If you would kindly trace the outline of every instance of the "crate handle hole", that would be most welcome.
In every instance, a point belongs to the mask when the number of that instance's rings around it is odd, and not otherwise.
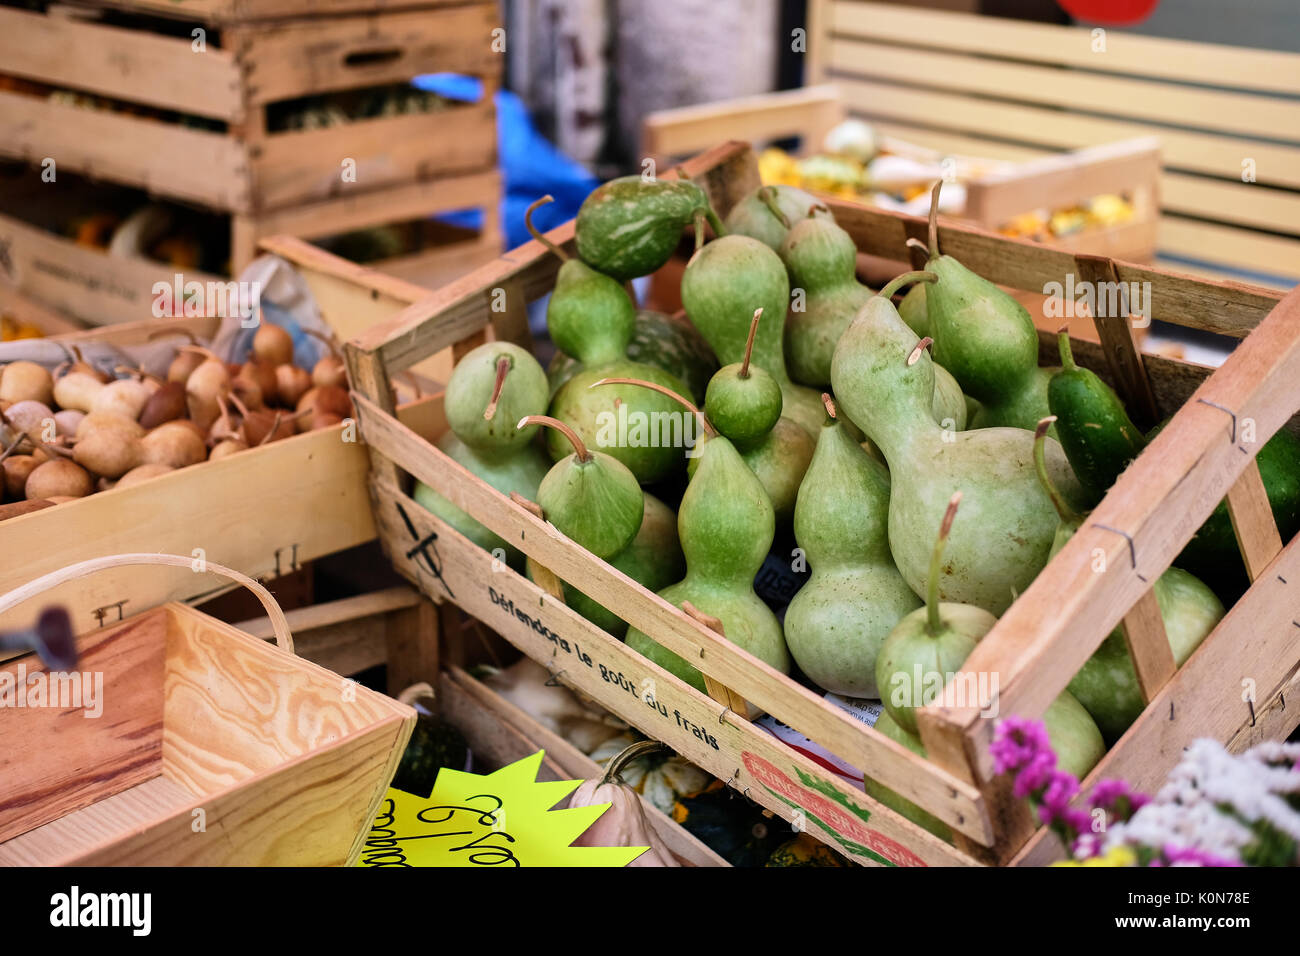
[[[401,48],[393,47],[351,52],[344,57],[343,62],[346,67],[359,69],[389,64],[401,59],[405,53]]]

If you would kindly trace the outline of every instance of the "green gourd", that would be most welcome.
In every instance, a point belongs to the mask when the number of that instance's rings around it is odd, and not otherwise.
[[[789,230],[778,251],[787,269],[796,300],[787,318],[784,335],[785,355],[790,376],[797,382],[821,388],[829,386],[831,361],[835,345],[856,314],[875,293],[856,279],[857,248],[851,236],[836,224],[828,212],[826,217],[801,219]]]
[[[876,658],[881,645],[898,620],[921,604],[897,570],[889,553],[887,527],[890,480],[888,470],[864,451],[836,418],[834,403],[823,395],[829,417],[817,439],[816,450],[799,490],[794,515],[794,535],[811,568],[811,576],[790,602],[784,621],[787,646],[799,669],[821,688],[851,697],[880,698],[876,677]]]
[[[680,607],[687,601],[704,614],[720,619],[725,638],[783,673],[789,673],[790,659],[778,620],[753,590],[753,580],[771,547],[775,526],[774,513],[766,492],[727,438],[713,435],[705,442],[697,471],[689,483],[678,510],[678,529],[687,567],[684,579],[658,592],[666,601]],[[700,691],[706,692],[705,680],[698,669],[639,630],[630,627],[625,641],[630,647]]]
[[[624,359],[635,328],[636,309],[623,284],[594,269],[581,260],[572,258],[534,227],[531,214],[540,206],[554,201],[547,194],[529,206],[525,214],[525,225],[530,234],[562,261],[547,307],[547,325],[549,334],[555,346],[587,366],[604,364]]]
[[[1070,682],[1068,689],[1096,722],[1107,742],[1114,743],[1142,712],[1145,705],[1123,630],[1117,627],[1103,642]],[[1224,606],[1210,588],[1192,574],[1171,566],[1153,584],[1159,610],[1176,664],[1180,667],[1225,615]],[[1055,488],[1045,466],[1043,450],[1050,418],[1040,422],[1036,433],[1035,462],[1040,482],[1050,495],[1059,515],[1059,523],[1052,549],[1053,556],[1065,545],[1082,524],[1086,516],[1072,509]]]
[[[633,175],[611,180],[594,190],[584,201],[576,218],[575,237],[578,255],[590,266],[621,282],[650,274],[664,265],[676,249],[684,228],[694,223],[697,234],[702,234],[704,221],[708,221],[719,236],[724,230],[702,189],[688,179],[665,180]]]
[[[676,317],[649,310],[639,310],[633,334],[624,356],[631,361],[653,366],[676,376],[689,387],[690,397],[698,403],[703,403],[708,382],[718,370],[719,364],[709,345],[684,316]],[[583,369],[582,362],[558,350],[547,369],[552,395],[572,376]]]
[[[780,385],[770,373],[751,362],[754,343],[763,310],[759,307],[753,315],[742,361],[722,367],[711,379],[706,390],[705,413],[715,428],[739,447],[761,439],[771,431],[781,416],[783,405],[783,396]]]
[[[743,360],[752,314],[759,307],[770,321],[763,323],[752,345],[753,363],[766,370],[780,385],[784,398],[783,414],[803,427],[811,436],[817,434],[823,416],[819,393],[793,383],[786,372],[783,343],[784,325],[789,299],[789,284],[786,270],[778,255],[758,240],[739,235],[730,235],[708,242],[689,259],[680,288],[686,313],[723,364],[737,363]]]
[[[783,415],[763,438],[743,447],[737,446],[737,450],[746,464],[759,480],[773,505],[777,527],[784,531],[790,529],[797,500],[798,489],[815,452],[816,443],[803,427]]]
[[[768,185],[754,190],[738,202],[727,215],[725,225],[728,233],[746,236],[762,242],[775,252],[779,249],[791,225],[809,217],[830,217],[830,212],[816,197],[796,187],[785,185]]]
[[[685,572],[685,561],[680,545],[675,512],[655,496],[645,493],[643,519],[634,539],[628,546],[607,560],[610,565],[648,589],[657,592],[682,577]],[[566,582],[564,589],[566,603],[585,618],[617,637],[623,637],[628,624],[612,612]]]
[[[868,776],[864,776],[864,789],[869,796],[943,840],[952,842],[952,830],[946,824],[911,801]],[[889,739],[900,744],[922,758],[927,757],[927,752],[918,736],[902,728],[886,711],[879,714],[873,730]]]
[[[902,617],[884,638],[875,660],[875,679],[884,708],[901,728],[912,734],[918,733],[915,711],[933,702],[936,694],[960,668],[977,643],[996,623],[996,617],[982,608],[959,603],[940,602],[939,587],[942,558],[963,494],[958,490],[952,496],[946,508],[934,543],[929,565],[925,606]]]
[[[577,434],[563,422],[546,416],[528,416],[517,423],[520,429],[537,425],[545,425],[559,432],[572,446],[573,452],[552,466],[539,486],[536,500],[546,520],[564,534],[599,558],[608,559],[628,547],[634,539],[643,520],[644,500],[640,485],[630,471],[615,459],[602,453],[589,451]]]
[[[1032,319],[1022,304],[992,283],[964,267],[954,257],[940,254],[936,234],[940,180],[933,189],[929,225],[929,261],[925,269],[938,279],[925,293],[930,335],[935,339],[934,359],[952,374],[964,392],[981,402],[980,413],[969,423],[973,429],[1006,426],[1032,430],[1040,419],[1049,414],[1047,391],[1053,370],[1038,367],[1038,335]]]
[[[1051,414],[1056,420],[1056,434],[1071,465],[1094,504],[1098,502],[1126,467],[1140,454],[1146,443],[1144,436],[1130,418],[1117,394],[1093,372],[1074,363],[1068,331],[1062,330],[1057,338],[1063,368],[1050,379],[1048,396]]]
[[[1056,524],[1056,512],[1034,473],[1032,432],[1014,428],[992,428],[953,432],[936,423],[933,418],[934,362],[888,300],[889,287],[869,302],[840,340],[832,365],[832,382],[841,408],[879,448],[891,471],[892,483],[889,512],[889,540],[895,564],[916,593],[925,592],[931,549],[946,504],[956,490],[963,490],[972,505],[949,542],[939,587],[942,598],[1001,614],[1046,564]],[[1081,492],[1057,443],[1048,445],[1048,463],[1055,482],[1073,501]],[[909,273],[890,284],[921,278],[923,273]]]
[[[531,354],[509,343],[495,342],[483,344],[464,356],[453,371],[446,390],[444,406],[451,429],[438,439],[437,446],[447,455],[503,494],[514,492],[532,500],[550,466],[547,456],[532,439],[536,434],[535,427],[521,431],[503,423],[545,411],[544,373]],[[428,485],[417,481],[413,494],[415,500],[485,550],[502,553],[511,567],[523,567],[522,553]]]

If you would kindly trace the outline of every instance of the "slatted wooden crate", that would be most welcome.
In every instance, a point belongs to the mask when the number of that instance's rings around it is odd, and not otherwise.
[[[932,164],[952,158],[967,196],[961,220],[993,232],[1026,211],[1065,209],[1102,193],[1127,194],[1134,208],[1131,220],[1050,239],[1055,248],[1144,262],[1154,258],[1159,207],[1157,180],[1160,166],[1159,141],[1146,137],[1012,162],[943,153],[893,136],[882,136],[882,145],[894,154]],[[816,155],[827,133],[848,116],[848,108],[836,84],[823,85],[654,112],[646,117],[642,132],[641,154],[659,159],[695,154],[721,139],[742,139],[761,144],[798,136],[800,156]]]
[[[0,594],[35,576],[106,551],[164,551],[188,554],[201,547],[206,558],[258,577],[278,576],[316,558],[374,540],[375,533],[366,487],[367,457],[361,445],[343,440],[343,425],[299,435],[220,460],[183,469],[133,487],[115,489],[0,522],[0,552],[15,557],[0,566]],[[419,299],[426,291],[335,258],[305,243],[283,238],[271,242],[274,250],[293,263],[312,290],[323,317],[343,339]],[[213,581],[184,571],[166,570],[143,576],[129,570],[109,570],[89,580],[59,587],[53,595],[68,606],[77,629],[113,622],[163,602],[199,600],[215,586]],[[213,317],[141,321],[57,336],[58,342],[137,345],[167,329],[183,329],[207,342],[221,321]],[[417,373],[444,381],[450,370],[450,351],[423,363]],[[404,407],[403,416],[412,423],[423,420],[435,403],[417,400]],[[231,534],[231,520],[238,521],[239,533]],[[0,625],[17,623],[0,615]]]
[[[0,755],[0,865],[344,865],[358,858],[366,829],[394,773],[416,718],[413,709],[294,656],[292,635],[269,593],[248,579],[235,576],[261,598],[275,623],[278,649],[189,607],[171,603],[78,638],[80,688],[96,674],[98,688],[90,701],[81,693],[66,707],[6,707],[0,714],[0,732],[7,743]],[[24,680],[45,677],[47,668],[33,654],[0,667]],[[258,681],[259,693],[249,694],[250,674]],[[17,595],[5,594],[0,606],[10,607]],[[21,592],[24,600],[41,594],[28,587]]]
[[[520,248],[348,343],[349,368],[372,465],[372,495],[380,537],[396,567],[436,601],[454,601],[569,683],[747,795],[863,862],[905,864],[1043,862],[1061,850],[993,776],[987,748],[994,725],[974,711],[927,708],[920,721],[929,761],[885,739],[651,594],[467,472],[432,446],[445,421],[422,433],[394,418],[389,378],[426,355],[486,330],[502,293],[515,311],[550,289],[559,263],[536,243]],[[1240,750],[1261,735],[1277,738],[1296,726],[1300,711],[1284,704],[1300,690],[1300,634],[1294,626],[1300,545],[1280,542],[1265,501],[1253,454],[1300,409],[1300,291],[1284,299],[1264,288],[1208,281],[1144,266],[1070,253],[952,225],[940,225],[941,248],[996,283],[1037,292],[1070,274],[1092,280],[1151,282],[1153,318],[1244,339],[1220,371],[1136,353],[1126,316],[1100,321],[1102,346],[1076,342],[1076,358],[1105,374],[1147,414],[1178,413],[1073,538],[979,645],[967,668],[1000,674],[999,714],[1039,717],[1116,624],[1127,625],[1150,705],[1084,783],[1119,774],[1143,789],[1157,786],[1189,740],[1209,734]],[[1175,670],[1162,629],[1151,626],[1152,584],[1223,497],[1227,495],[1255,584],[1183,667]],[[715,683],[717,700],[696,692],[574,613],[552,594],[503,567],[410,498],[411,476],[432,486],[546,567],[692,663]],[[949,824],[958,845],[942,842],[842,782],[739,716],[728,691],[766,711]],[[924,221],[835,200],[832,211],[864,253],[895,260],[906,258],[906,239],[924,236]],[[719,214],[759,184],[755,158],[746,145],[732,142],[685,164],[686,173],[708,191]],[[1245,444],[1231,422],[1254,421],[1256,444]],[[1243,677],[1258,689],[1252,706],[1241,700]],[[549,234],[557,244],[573,240],[570,223]],[[1091,570],[1097,551],[1106,557],[1106,573]],[[1043,335],[1043,359],[1053,359],[1052,336]]]
[[[1259,272],[1259,282],[1287,289],[1300,279],[1300,104],[1300,54],[1141,36],[1114,29],[1100,31],[857,0],[810,0],[806,83],[835,82],[851,112],[866,118],[886,134],[951,153],[1017,160],[1143,136],[1159,138],[1163,165],[1159,183],[1161,212],[1156,247],[1173,268],[1221,278],[1225,269]]]
[[[27,81],[113,99],[131,111],[82,108],[11,90],[0,90],[0,154],[118,184],[230,215],[231,269],[237,274],[253,257],[258,239],[280,232],[313,239],[465,209],[482,209],[483,223],[479,231],[425,236],[426,248],[386,263],[387,273],[441,283],[496,254],[501,246],[496,207],[500,197],[493,94],[500,83],[502,57],[492,49],[498,13],[493,2],[427,3],[396,10],[378,9],[376,3],[103,3],[38,12],[0,6],[0,71]],[[148,262],[123,263],[56,238],[0,201],[0,241],[17,249],[7,281],[94,322],[125,321],[164,268]],[[484,92],[479,100],[428,113],[369,118],[321,129],[271,131],[267,112],[286,99],[409,82],[415,75],[451,71],[480,78]],[[20,187],[45,197],[55,186],[43,182]],[[170,119],[140,114],[146,110],[174,111]],[[202,125],[181,121],[178,114],[202,118]]]

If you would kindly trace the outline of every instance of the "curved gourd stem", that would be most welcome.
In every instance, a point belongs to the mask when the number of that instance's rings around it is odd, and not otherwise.
[[[704,214],[706,220],[718,238],[727,235],[727,231],[711,205],[706,198],[706,206]],[[681,164],[674,167],[674,171],[680,181],[687,182],[694,182]],[[697,248],[702,241],[697,239]]]
[[[527,209],[524,216],[526,228],[532,237],[555,255],[563,262],[569,261],[570,257],[559,247],[536,229],[532,221],[532,213],[538,208],[554,201],[553,196],[547,194],[533,202]]]
[[[718,433],[701,410],[693,403],[665,386],[656,383],[634,378],[616,377],[608,377],[592,383],[588,388],[614,384],[630,384],[650,389],[666,396],[674,400],[696,415],[706,433],[710,437],[717,437]]]
[[[917,282],[936,282],[939,278],[933,273],[921,270],[902,273],[890,281],[876,294],[888,300],[904,286]]]
[[[927,633],[933,637],[938,636],[942,627],[942,622],[939,610],[939,573],[942,561],[942,557],[962,495],[962,491],[956,491],[949,502],[937,537],[930,564],[927,582]]]
[[[1037,423],[1033,450],[1034,467],[1039,481],[1048,495],[1061,521],[1066,523],[1079,520],[1081,516],[1067,503],[1051,479],[1047,471],[1045,457],[1046,436],[1051,425],[1057,421],[1057,416],[1049,416],[1042,419]]]
[[[188,339],[190,345],[198,345],[198,339],[191,331],[184,329],[163,329],[154,331],[146,337],[146,341],[154,341],[162,337],[172,335],[179,335]],[[77,351],[77,358],[81,358],[79,351]],[[77,346],[73,346],[74,352]]]
[[[520,419],[516,427],[520,429],[534,425],[541,425],[553,428],[563,434],[573,447],[576,458],[579,462],[586,463],[594,460],[592,455],[574,429],[564,422],[549,416],[541,415],[531,415]]]
[[[776,201],[776,196],[775,189],[770,186],[764,186],[758,192],[758,197],[760,200],[781,224],[787,230],[792,227],[788,218]]]
[[[925,243],[914,237],[907,238],[905,245],[909,248],[916,249],[924,253],[928,256],[929,254],[929,250]]]
[[[760,307],[753,313],[741,368],[738,374],[738,378],[745,379],[749,378],[749,370],[757,328],[764,309]]]
[[[1064,328],[1058,332],[1058,348],[1060,355],[1060,360],[1064,371],[1076,371],[1078,367],[1074,360],[1072,353],[1072,348],[1068,331]]]
[[[910,367],[916,363],[925,349],[933,344],[933,339],[929,336],[924,336],[917,344],[909,355],[906,361],[906,365]]]
[[[599,781],[600,785],[615,783],[622,784],[621,773],[630,762],[644,756],[670,750],[665,744],[655,740],[643,740],[630,745],[610,759]]]
[[[837,420],[837,409],[834,401],[830,394],[822,392],[821,399],[830,420],[833,422]]]
[[[931,258],[936,258],[940,256],[937,237],[937,219],[939,204],[939,198],[942,186],[944,180],[938,179],[932,188],[930,209],[928,219],[928,231],[929,247],[928,251]]]
[[[25,433],[19,432],[10,443],[7,447],[0,451],[0,463],[13,454],[26,437]]]
[[[271,427],[264,435],[262,439],[258,442],[258,446],[266,445],[277,432],[282,419],[282,411],[276,410]]]
[[[705,228],[706,216],[703,210],[695,212],[693,219],[694,243],[694,252],[698,253],[705,243]]]
[[[503,389],[507,375],[511,367],[511,362],[508,356],[500,356],[497,362],[494,388],[483,415],[485,420],[491,421],[495,414]]]

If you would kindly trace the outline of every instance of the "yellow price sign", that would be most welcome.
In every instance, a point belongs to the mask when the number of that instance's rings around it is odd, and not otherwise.
[[[570,846],[610,805],[552,809],[573,792],[582,781],[537,781],[544,750],[487,775],[481,775],[444,768],[439,771],[431,795],[424,797],[389,788],[366,838],[358,865],[376,867],[623,867],[646,851],[647,847],[574,847]]]

